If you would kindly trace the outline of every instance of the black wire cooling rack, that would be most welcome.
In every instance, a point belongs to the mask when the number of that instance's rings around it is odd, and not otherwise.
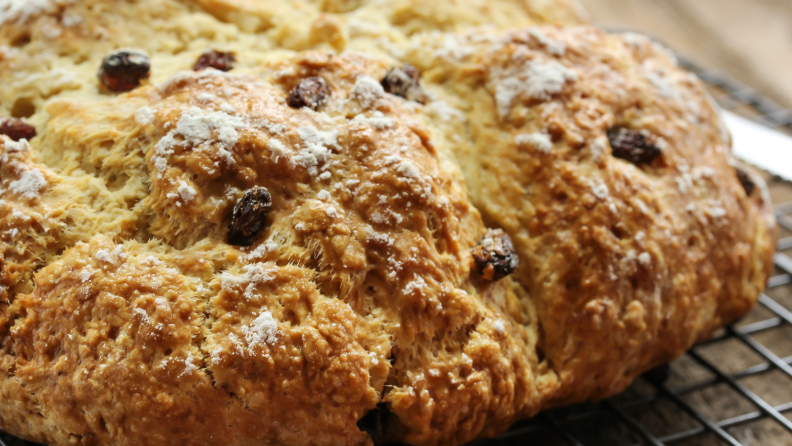
[[[792,446],[792,423],[786,414],[792,415],[792,313],[792,261],[785,251],[792,252],[792,184],[776,177],[767,177],[774,201],[781,234],[775,259],[775,271],[754,310],[738,322],[717,332],[711,339],[695,346],[682,357],[665,366],[653,370],[643,375],[623,393],[607,400],[548,410],[529,420],[518,423],[498,439],[477,442],[467,446],[598,446],[677,445]],[[699,76],[721,107],[792,136],[792,113],[717,70],[707,70],[681,57],[680,65]],[[0,446],[36,446],[31,443],[0,432]]]

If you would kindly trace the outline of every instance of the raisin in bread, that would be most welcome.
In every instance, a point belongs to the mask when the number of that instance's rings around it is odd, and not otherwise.
[[[41,117],[46,100],[52,97],[70,96],[84,99],[97,97],[94,75],[103,58],[112,51],[122,48],[134,48],[148,52],[153,60],[152,82],[162,82],[178,69],[191,69],[197,58],[210,47],[245,54],[237,60],[239,68],[252,68],[276,55],[311,49],[326,49],[388,55],[400,52],[404,44],[420,34],[442,39],[441,31],[459,31],[483,26],[505,28],[549,23],[563,25],[583,24],[583,15],[574,0],[439,0],[430,2],[414,0],[137,0],[2,0],[0,4],[0,98],[0,115],[30,116],[37,111]]]

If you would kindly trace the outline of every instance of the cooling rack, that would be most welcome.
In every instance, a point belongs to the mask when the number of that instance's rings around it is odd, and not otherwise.
[[[792,445],[792,332],[792,258],[786,252],[792,253],[792,184],[777,177],[765,176],[774,202],[781,234],[775,259],[775,271],[754,310],[738,322],[715,333],[712,338],[696,346],[672,363],[644,374],[623,393],[604,401],[548,410],[529,420],[517,424],[499,438],[473,443],[468,446],[588,446],[687,445],[777,446]],[[680,57],[680,65],[694,73],[706,83],[709,91],[721,107],[792,136],[792,113],[719,71],[704,69],[687,59]],[[37,446],[32,443],[0,433],[0,446]]]

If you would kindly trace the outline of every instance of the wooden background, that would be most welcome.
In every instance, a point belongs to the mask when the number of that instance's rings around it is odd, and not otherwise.
[[[702,63],[706,67],[722,69],[737,79],[792,110],[792,0],[579,0],[587,10],[591,19],[595,24],[611,29],[628,29],[646,33]]]

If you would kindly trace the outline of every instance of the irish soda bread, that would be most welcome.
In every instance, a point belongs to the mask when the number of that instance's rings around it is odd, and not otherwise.
[[[775,227],[764,184],[730,156],[728,135],[700,82],[678,68],[667,51],[639,35],[610,35],[585,25],[571,3],[523,0],[455,1],[52,0],[0,0],[0,227],[0,428],[21,437],[56,445],[355,445],[394,440],[419,445],[453,445],[500,433],[512,423],[548,407],[608,396],[625,388],[638,374],[675,356],[752,307],[770,271]]]

